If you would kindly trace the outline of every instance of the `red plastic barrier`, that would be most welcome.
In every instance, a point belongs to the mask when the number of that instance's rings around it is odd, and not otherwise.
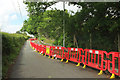
[[[64,59],[65,58],[64,47],[53,47],[54,52],[53,50],[52,54],[56,55],[57,58]]]
[[[84,60],[83,64],[97,69],[104,71],[107,69],[107,60],[105,59],[105,55],[107,55],[107,52],[105,51],[98,50],[88,49],[84,49],[85,52],[83,56]]]
[[[113,74],[120,76],[120,52],[109,52],[108,55],[109,60],[108,61],[108,71]]]
[[[50,46],[52,47],[51,51],[51,55],[53,58],[56,57],[56,54],[54,54],[58,52],[55,52],[55,46]]]
[[[39,44],[35,43],[36,49],[37,52],[38,50],[38,45]]]
[[[45,45],[41,45],[41,52],[43,55],[46,51],[46,46]]]
[[[120,52],[117,54],[119,54],[118,59],[118,75],[120,78]]]
[[[30,42],[31,46],[34,48],[34,43],[32,42]]]
[[[68,60],[79,63],[82,63],[82,53],[85,51],[81,48],[69,48],[68,46],[67,50],[68,48],[68,53],[65,55],[67,55],[66,58]]]
[[[32,47],[34,48],[34,44],[35,43],[31,42]]]
[[[35,50],[35,43],[33,43],[33,47]]]
[[[34,45],[35,51],[37,48],[37,44],[35,42]]]
[[[42,45],[38,45],[38,50],[41,54],[41,49]]]
[[[33,42],[32,41],[32,46],[36,51],[37,47],[37,44]]]
[[[79,64],[75,66],[79,66],[81,62],[82,64],[83,62],[84,66],[83,69],[86,65],[91,67],[94,68],[95,68],[101,71],[100,72],[98,75],[101,75],[102,73],[102,71],[104,71],[108,69],[109,72],[113,74],[112,75],[111,78],[115,78],[115,74],[116,75],[120,76],[120,52],[110,52],[108,53],[105,51],[100,50],[86,49],[83,50],[82,48],[69,48],[61,47],[51,46],[39,45],[35,43],[30,41],[31,46],[38,51],[43,54],[45,53],[45,55],[49,55],[49,57],[52,56],[52,58],[56,57],[62,59],[61,61],[63,61],[63,59],[67,59],[66,63],[67,61],[68,63],[68,60],[75,62],[76,62]],[[37,40],[35,39],[29,39],[32,40]]]

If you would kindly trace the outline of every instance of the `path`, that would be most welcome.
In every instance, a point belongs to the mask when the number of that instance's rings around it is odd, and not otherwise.
[[[67,64],[64,62],[59,61],[61,60],[53,59],[49,59],[48,57],[44,56],[41,55],[36,52],[30,47],[29,42],[30,41],[26,41],[26,42],[21,51],[16,62],[16,63],[13,67],[12,71],[10,75],[10,78],[105,78],[108,76],[104,74],[100,76],[96,75],[98,74],[98,71],[96,70],[94,70],[90,68],[83,69],[82,66],[77,67],[75,66],[76,64],[69,62]]]

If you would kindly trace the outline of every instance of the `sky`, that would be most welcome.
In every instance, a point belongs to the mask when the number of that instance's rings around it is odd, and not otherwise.
[[[28,12],[25,10],[27,10],[26,6],[23,2],[23,0],[2,0],[0,3],[0,30],[3,32],[11,33],[15,33],[15,32],[20,30],[22,28],[24,20],[28,19],[29,17],[27,16]],[[63,10],[63,2],[60,2],[56,3],[57,4],[50,6],[53,8],[57,7],[55,8],[62,10]],[[73,10],[75,13],[78,9],[77,6],[71,6],[73,5],[69,6],[68,6],[66,2],[65,9],[68,9],[68,11]],[[50,8],[46,9],[49,10],[50,10]]]

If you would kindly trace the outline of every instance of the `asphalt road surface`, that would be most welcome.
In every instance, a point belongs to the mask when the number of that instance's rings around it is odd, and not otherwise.
[[[76,64],[69,62],[66,64],[64,60],[64,62],[59,61],[61,60],[55,59],[50,59],[46,56],[43,56],[34,51],[30,46],[29,41],[26,41],[18,57],[16,62],[13,67],[10,74],[10,78],[107,78],[107,75],[105,74],[98,76],[98,71],[91,68],[89,68],[83,69],[82,66],[76,67]]]

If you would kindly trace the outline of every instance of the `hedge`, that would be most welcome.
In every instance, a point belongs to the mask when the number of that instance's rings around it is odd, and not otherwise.
[[[15,59],[16,59],[16,57],[19,53],[21,49],[22,46],[28,38],[28,36],[21,34],[11,34],[3,32],[1,32],[2,36],[2,78],[7,78],[8,70],[11,64],[12,65],[13,64]]]

